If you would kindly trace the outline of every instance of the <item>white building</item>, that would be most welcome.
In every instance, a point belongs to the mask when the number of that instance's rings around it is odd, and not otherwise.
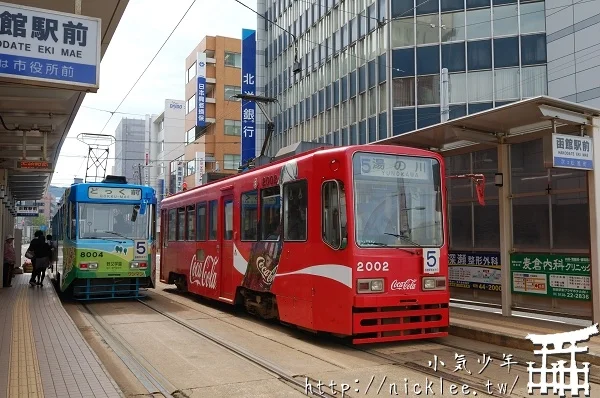
[[[153,116],[151,125],[150,156],[149,178],[151,186],[155,187],[157,194],[157,198],[159,202],[164,198],[167,193],[173,193],[175,184],[175,174],[176,170],[171,170],[171,163],[175,162],[179,159],[183,159],[185,144],[185,101],[181,100],[165,99],[164,111],[159,116]]]

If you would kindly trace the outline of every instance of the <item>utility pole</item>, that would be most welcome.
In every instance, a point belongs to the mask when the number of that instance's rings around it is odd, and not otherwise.
[[[138,165],[138,173],[139,181],[139,185],[143,185],[142,180],[142,166],[140,162]]]
[[[267,119],[267,128],[260,155],[248,161],[247,164],[241,165],[240,169],[254,167],[269,163],[270,159],[264,155],[269,144],[271,136],[274,131],[275,125],[272,119],[268,115],[264,106],[264,103],[274,103],[279,101],[271,97],[259,96],[251,94],[235,94],[233,97],[249,101],[255,101],[266,119]]]
[[[440,92],[441,102],[440,100],[441,108],[440,106],[441,114],[441,123],[445,122],[449,120],[449,77],[447,68],[443,68],[441,72],[440,88]]]

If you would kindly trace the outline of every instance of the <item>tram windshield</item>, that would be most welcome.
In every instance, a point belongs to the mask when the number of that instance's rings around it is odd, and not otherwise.
[[[356,241],[359,247],[440,247],[444,240],[442,217],[440,174],[439,162],[435,158],[430,158],[369,153],[357,153],[353,159],[354,179],[355,225]]]
[[[133,213],[133,204],[121,204],[79,203],[79,210],[78,219],[79,239],[118,239],[118,237],[132,239],[148,239],[150,235],[150,231],[149,216],[152,212],[152,206],[148,206],[145,214],[138,214],[135,221],[131,221],[131,216]]]

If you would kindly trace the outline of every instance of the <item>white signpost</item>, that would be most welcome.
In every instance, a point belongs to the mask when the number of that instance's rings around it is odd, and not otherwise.
[[[564,168],[584,170],[593,170],[593,152],[592,137],[587,137],[558,134],[552,134],[552,141],[553,167],[560,168]]]
[[[101,52],[101,19],[5,3],[0,3],[0,80],[26,80],[37,85],[64,86],[74,89],[96,92],[99,86],[99,75]]]

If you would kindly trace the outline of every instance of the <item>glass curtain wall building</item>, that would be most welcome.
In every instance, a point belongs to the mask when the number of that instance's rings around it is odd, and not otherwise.
[[[258,17],[258,33],[259,54],[258,69],[262,68],[262,81],[258,82],[267,96],[278,98],[280,103],[268,106],[276,126],[270,152],[299,141],[317,141],[340,145],[367,143],[441,122],[440,77],[442,67],[449,70],[450,119],[474,113],[510,102],[548,93],[545,1],[485,0],[259,0],[257,10],[275,24]],[[298,38],[298,57],[303,70],[297,74],[293,74],[294,50],[292,34]]]

